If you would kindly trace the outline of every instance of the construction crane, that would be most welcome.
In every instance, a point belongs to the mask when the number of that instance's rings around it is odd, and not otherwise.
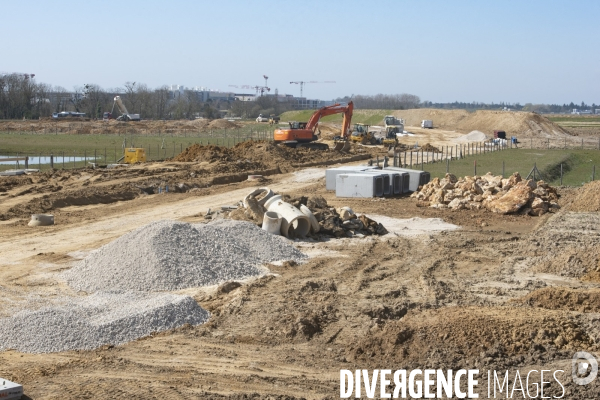
[[[253,89],[257,92],[256,93],[257,96],[260,92],[261,97],[263,95],[265,91],[268,92],[270,91],[270,88],[266,86],[262,86],[254,85],[256,86],[246,85],[229,85],[227,86],[232,87],[244,89]]]
[[[268,87],[268,76],[264,75],[263,76],[264,80],[265,78],[265,87]]]
[[[305,84],[310,84],[329,83],[337,83],[334,81],[325,81],[321,82],[317,81],[291,81],[290,84],[299,84],[300,86],[300,97],[303,97],[303,88]]]

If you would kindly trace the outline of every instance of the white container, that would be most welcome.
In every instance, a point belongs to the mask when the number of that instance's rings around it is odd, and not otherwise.
[[[22,385],[0,378],[0,398],[3,400],[21,399],[24,393]]]
[[[430,181],[430,176],[429,172],[418,170],[409,169],[397,167],[387,167],[383,169],[385,170],[399,172],[404,172],[409,174],[409,191],[413,192],[418,190],[418,187],[424,185]]]
[[[426,128],[431,129],[433,128],[433,121],[431,120],[422,120],[421,125],[422,128]]]
[[[313,233],[315,233],[319,232],[320,228],[320,226],[316,218],[313,214],[309,208],[304,205],[300,205],[300,211],[308,217],[311,224],[311,229]]]
[[[336,190],[336,176],[340,174],[353,173],[362,171],[378,169],[378,166],[345,166],[343,167],[330,168],[326,170],[326,190],[332,190],[330,191]]]
[[[52,215],[40,214],[33,214],[29,223],[28,222],[28,226],[45,226],[54,225],[54,216]]]
[[[282,235],[286,237],[304,237],[309,233],[311,224],[309,218],[297,208],[290,204],[280,199],[275,199],[276,195],[270,199],[266,203],[268,211],[274,211],[282,217],[280,230]]]
[[[392,173],[382,171],[382,170],[377,169],[375,170],[370,170],[360,171],[360,173],[379,175],[383,178],[384,182],[383,183],[384,187],[383,191],[383,195],[389,195],[394,193],[393,184]]]
[[[267,211],[263,217],[262,229],[274,235],[280,235],[281,226],[282,218],[275,212],[271,211]]]
[[[364,174],[360,173],[348,174],[341,174],[336,177],[336,197],[369,198],[383,196],[384,185],[382,176],[373,174]]]

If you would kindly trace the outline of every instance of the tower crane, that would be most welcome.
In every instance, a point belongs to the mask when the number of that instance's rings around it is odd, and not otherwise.
[[[256,93],[257,96],[260,92],[261,97],[263,95],[265,91],[268,92],[272,89],[266,86],[262,86],[254,85],[256,86],[248,85],[229,85],[227,86],[232,87],[244,89],[253,89],[257,92]]]
[[[321,82],[317,81],[291,81],[290,84],[299,84],[300,86],[300,97],[303,97],[303,88],[305,84],[310,84],[329,83],[337,83],[334,81],[325,81]]]

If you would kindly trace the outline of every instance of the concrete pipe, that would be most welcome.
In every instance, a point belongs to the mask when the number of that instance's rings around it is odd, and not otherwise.
[[[52,215],[40,214],[33,214],[29,223],[27,224],[30,226],[45,226],[54,225],[54,216]]]
[[[269,206],[273,203],[282,199],[282,195],[277,195],[273,196],[266,201],[264,205],[265,209],[269,210]]]
[[[316,218],[313,214],[309,208],[304,205],[300,205],[300,211],[308,217],[311,225],[311,229],[313,233],[315,233],[319,232],[320,228],[320,226]]]
[[[259,200],[257,197],[258,204],[262,206],[264,206],[267,200],[273,196],[274,194],[272,190],[266,187],[262,187],[264,188],[260,188],[256,189],[247,195],[244,200],[244,204],[245,204],[248,198],[253,196],[255,198],[260,195],[264,193],[264,194]]]
[[[290,204],[279,199],[272,201],[277,195],[267,201],[268,211],[273,211],[277,213],[282,217],[281,226],[281,234],[288,238],[292,237],[304,237],[309,233],[311,224],[308,217],[302,213],[299,209]]]
[[[282,219],[280,215],[275,212],[271,211],[267,211],[263,218],[262,229],[274,235],[281,235],[281,227]]]

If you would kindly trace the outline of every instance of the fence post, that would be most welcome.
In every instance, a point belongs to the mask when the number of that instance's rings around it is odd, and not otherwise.
[[[560,186],[564,185],[563,184],[563,165],[561,162],[560,167]]]
[[[424,170],[424,162],[423,164],[424,158],[423,149],[421,149],[421,170]]]
[[[405,150],[404,155],[404,166],[408,165],[407,164],[407,153]]]
[[[477,174],[477,160],[474,160],[474,176],[478,175]]]
[[[29,168],[28,163],[28,158],[30,157],[26,156],[25,157],[25,169],[28,169]]]
[[[51,152],[50,157],[50,164],[52,171],[54,168],[54,166],[53,155]]]
[[[87,165],[87,150],[84,150],[84,169]]]
[[[410,165],[412,169],[413,162],[412,157],[413,159],[412,155],[413,157],[413,153],[411,150],[410,155],[411,153],[410,160]]]
[[[41,171],[41,163],[42,153],[39,154],[38,162],[38,166]]]
[[[62,153],[62,165],[63,163],[62,168],[64,171],[65,167],[65,161],[64,150]]]
[[[446,173],[449,173],[449,161],[446,157]]]
[[[593,165],[592,180],[593,182],[595,179],[595,165]]]

